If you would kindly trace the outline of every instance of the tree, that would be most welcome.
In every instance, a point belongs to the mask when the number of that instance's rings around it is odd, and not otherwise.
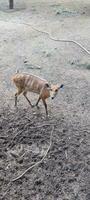
[[[9,8],[12,9],[13,9],[14,4],[13,0],[9,0]]]

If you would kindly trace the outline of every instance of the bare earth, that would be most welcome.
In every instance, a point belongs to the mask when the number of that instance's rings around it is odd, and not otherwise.
[[[15,9],[11,11],[8,8],[8,0],[1,0],[0,3],[0,194],[1,200],[4,194],[5,195],[4,200],[90,200],[90,155],[89,151],[90,119],[90,55],[75,44],[67,42],[56,42],[52,40],[45,34],[34,30],[24,23],[30,24],[37,29],[51,33],[53,37],[60,39],[74,40],[80,43],[90,52],[90,0],[40,0],[19,0],[15,0]],[[52,101],[50,98],[48,102],[49,119],[45,119],[45,111],[41,101],[40,106],[40,111],[35,108],[31,109],[23,96],[19,96],[18,109],[14,109],[14,100],[15,88],[11,82],[11,78],[18,68],[20,72],[26,72],[35,74],[47,79],[51,83],[55,83],[64,84],[64,89],[60,91],[56,99]],[[23,177],[16,181],[7,189],[9,182],[24,172],[28,167],[41,160],[48,148],[50,140],[50,135],[54,124],[52,143],[49,153],[41,164],[27,172]],[[38,99],[37,95],[29,94],[29,97],[33,103]]]

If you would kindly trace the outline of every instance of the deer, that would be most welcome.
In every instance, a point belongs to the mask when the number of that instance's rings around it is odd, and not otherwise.
[[[15,107],[17,107],[17,99],[20,94],[24,94],[23,95],[28,102],[31,107],[37,106],[38,109],[38,105],[41,99],[43,103],[43,104],[45,108],[46,114],[48,117],[48,112],[46,100],[47,98],[51,97],[51,99],[54,99],[58,93],[59,89],[62,88],[63,88],[63,84],[59,85],[58,84],[54,85],[50,85],[47,80],[44,79],[32,74],[25,73],[21,73],[17,72],[14,76],[13,74],[12,80],[15,85],[17,89],[17,92],[15,94]],[[31,102],[27,96],[28,91],[29,92],[31,92],[39,94],[38,100],[37,101],[35,105],[31,104]]]

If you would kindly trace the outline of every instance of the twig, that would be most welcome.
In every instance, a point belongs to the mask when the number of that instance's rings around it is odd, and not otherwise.
[[[24,131],[19,131],[21,132],[17,132],[14,137],[13,137],[11,141],[7,146],[7,148],[10,146],[12,146],[12,144],[15,138],[23,132]]]
[[[68,158],[67,149],[66,151],[65,149],[65,154],[67,160]]]
[[[40,128],[44,126],[50,126],[52,124],[44,124],[37,126],[33,127],[29,127],[32,129],[36,128]],[[53,125],[55,125],[54,123]]]
[[[20,175],[17,177],[11,180],[8,185],[6,191],[3,196],[1,200],[3,200],[7,193],[10,188],[11,184],[16,181],[23,177],[27,172],[38,165],[43,162],[49,151],[51,147],[52,141],[52,137],[54,129],[54,127],[53,125],[50,136],[50,141],[49,146],[45,154],[41,160],[35,163],[35,164],[31,166]]]

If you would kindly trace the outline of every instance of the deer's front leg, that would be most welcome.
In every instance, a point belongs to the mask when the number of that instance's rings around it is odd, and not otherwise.
[[[47,104],[46,103],[45,99],[42,99],[43,103],[45,107],[46,115],[48,116]]]
[[[24,92],[23,93],[23,94],[26,99],[31,107],[33,107],[33,105],[32,105],[30,100],[28,98],[26,94],[28,93]]]
[[[39,105],[38,107],[39,102],[41,99],[40,95],[35,105],[33,106],[36,106],[39,110]]]

